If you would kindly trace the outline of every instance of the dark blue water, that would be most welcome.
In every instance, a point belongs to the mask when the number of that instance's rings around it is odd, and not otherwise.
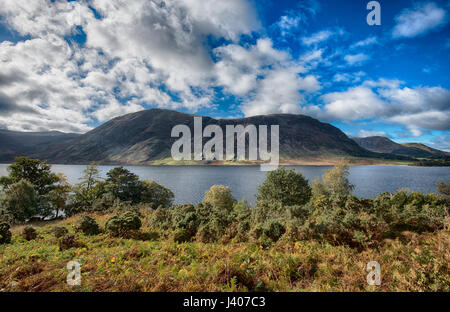
[[[230,186],[235,199],[246,199],[253,204],[258,186],[265,180],[266,172],[259,171],[259,166],[125,166],[131,171],[136,174],[142,179],[148,179],[153,180],[169,188],[175,193],[175,203],[197,203],[201,201],[205,192],[214,184]],[[436,181],[450,182],[450,167],[421,167],[399,166],[355,166],[350,168],[350,180],[355,186],[354,194],[361,197],[371,198],[382,192],[394,192],[402,188],[406,187],[414,191],[426,192],[436,192]],[[53,165],[52,170],[66,175],[70,183],[74,184],[78,183],[85,166],[73,165]],[[321,176],[325,170],[331,168],[326,166],[288,166],[303,174],[310,181]],[[0,176],[7,175],[7,165],[0,164]],[[113,166],[99,166],[102,176],[106,176],[106,172]]]

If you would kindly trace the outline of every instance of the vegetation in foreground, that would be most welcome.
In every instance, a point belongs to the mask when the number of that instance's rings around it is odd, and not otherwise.
[[[373,199],[359,199],[351,194],[353,187],[348,180],[348,167],[339,165],[325,173],[322,178],[309,184],[300,173],[282,168],[269,174],[258,190],[256,206],[251,207],[244,201],[235,201],[228,187],[217,185],[207,191],[201,204],[172,205],[173,192],[152,181],[140,181],[138,177],[121,167],[112,169],[105,180],[100,179],[95,165],[88,166],[80,183],[74,187],[62,182],[64,177],[51,175],[47,164],[21,157],[10,169],[10,176],[1,179],[3,190],[1,202],[0,243],[0,288],[4,291],[450,291],[449,183],[439,183],[439,194],[423,194],[402,189],[394,194],[384,193]],[[371,261],[379,261],[382,272],[381,286],[369,286],[366,281],[366,264]],[[82,286],[70,286],[66,284],[67,263],[74,260],[81,264]],[[46,221],[32,221],[46,213]],[[59,211],[69,218],[61,220]]]

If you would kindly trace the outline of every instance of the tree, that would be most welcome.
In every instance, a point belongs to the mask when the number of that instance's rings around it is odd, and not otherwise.
[[[221,211],[231,211],[236,201],[233,197],[230,188],[226,186],[220,185],[213,185],[209,190],[205,192],[205,196],[203,200],[203,204],[209,204],[215,209]]]
[[[141,202],[146,203],[152,203],[154,210],[160,206],[165,207],[170,207],[173,202],[174,196],[173,192],[169,189],[159,184],[154,181],[144,180],[143,183],[143,187],[141,195]]]
[[[33,185],[28,181],[23,179],[18,182],[11,185],[9,187],[5,192],[5,194],[2,205],[7,213],[11,214],[15,220],[20,221],[24,221],[30,218],[35,215],[39,213],[39,202],[38,195]]]
[[[301,173],[296,173],[294,169],[286,170],[283,166],[277,170],[268,173],[266,179],[258,189],[258,192],[256,196],[257,201],[273,201],[281,203],[284,206],[303,205],[307,203],[311,196],[311,189],[308,184],[308,181],[303,177]]]
[[[22,180],[26,180],[32,184],[39,195],[46,195],[53,189],[55,182],[56,184],[59,180],[57,175],[51,172],[51,166],[46,163],[37,159],[31,159],[27,157],[16,157],[15,162],[8,167],[9,175],[8,177],[1,177],[0,182],[4,189],[8,189],[12,184],[17,183]]]
[[[349,167],[345,164],[338,164],[332,169],[325,171],[322,177],[322,180],[317,180],[313,182],[312,191],[314,197],[317,198],[321,196],[330,197],[346,197],[351,194],[354,188],[354,185],[350,183],[348,178],[349,172]]]
[[[73,187],[68,183],[67,178],[62,174],[58,174],[59,181],[45,198],[45,200],[47,203],[48,211],[42,211],[45,209],[41,209],[41,214],[45,217],[55,214],[55,218],[58,218],[60,211],[64,211],[66,207],[66,204],[69,198],[69,195]]]
[[[95,201],[101,197],[105,192],[105,186],[100,176],[100,172],[96,163],[92,163],[89,165],[87,165],[86,169],[83,171],[84,175],[80,178],[81,182],[74,187],[74,192],[75,202],[77,206],[87,207],[91,207]]]
[[[119,199],[123,201],[130,201],[134,203],[140,203],[141,195],[143,187],[143,183],[139,181],[139,177],[128,170],[122,167],[117,167],[112,169],[107,173],[106,186],[108,191],[111,192],[114,197]]]

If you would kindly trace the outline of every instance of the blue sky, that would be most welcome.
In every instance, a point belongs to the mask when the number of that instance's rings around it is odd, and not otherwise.
[[[366,21],[368,0],[306,0],[302,1],[240,0],[196,0],[150,1],[96,0],[88,1],[4,0],[0,13],[0,127],[13,130],[32,131],[58,130],[68,132],[85,132],[116,116],[153,107],[158,107],[222,118],[230,118],[275,113],[296,113],[305,114],[333,124],[351,136],[385,135],[399,142],[424,142],[433,147],[450,150],[450,28],[449,1],[413,1],[409,0],[379,1],[381,9],[381,26],[369,26]]]

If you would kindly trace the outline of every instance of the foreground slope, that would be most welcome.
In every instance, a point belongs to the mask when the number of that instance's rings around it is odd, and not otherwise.
[[[20,236],[23,226],[14,227],[12,244],[0,245],[0,292],[88,291],[105,292],[119,291],[123,292],[228,291],[381,291],[450,291],[450,283],[447,265],[450,257],[449,230],[419,234],[405,232],[400,239],[386,241],[382,247],[359,251],[346,246],[336,246],[311,240],[294,242],[282,239],[269,250],[255,243],[206,243],[190,242],[181,244],[162,238],[147,241],[109,237],[105,234],[94,236],[79,235],[83,246],[62,251],[58,251],[58,241],[49,233],[53,225],[64,226],[73,231],[72,226],[78,217],[47,224],[33,224],[38,230],[37,240],[27,241]],[[81,259],[82,286],[74,287],[67,285],[67,263],[73,259]],[[382,282],[380,286],[369,286],[366,281],[366,266],[369,261],[378,261],[382,269]],[[100,216],[102,223],[109,216]]]

